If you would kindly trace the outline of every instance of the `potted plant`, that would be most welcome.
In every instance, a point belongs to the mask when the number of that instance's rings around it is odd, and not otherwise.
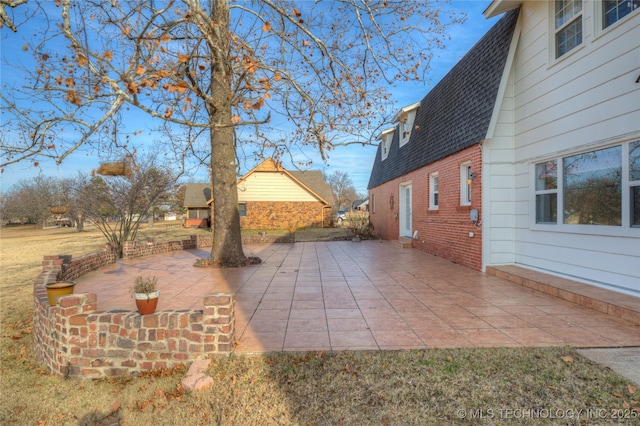
[[[157,284],[157,277],[147,277],[137,276],[135,279],[134,286],[132,292],[140,315],[151,314],[156,310],[159,295],[159,291],[156,286]]]
[[[57,302],[55,301],[59,297],[68,295],[73,294],[75,284],[77,282],[73,281],[56,281],[45,285],[47,291],[48,301],[51,306],[55,306]]]

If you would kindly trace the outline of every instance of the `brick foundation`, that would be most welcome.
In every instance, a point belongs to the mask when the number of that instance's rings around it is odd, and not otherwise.
[[[56,306],[49,306],[45,284],[60,280],[72,280],[86,273],[116,262],[116,255],[112,245],[108,244],[101,247],[99,252],[72,260],[70,256],[44,256],[43,270],[34,283],[34,323],[33,327],[34,349],[37,361],[56,375],[67,377],[91,379],[112,376],[132,374],[159,368],[171,368],[177,365],[212,356],[230,354],[233,348],[235,296],[228,294],[210,295],[204,298],[204,310],[158,311],[154,314],[142,316],[134,311],[97,311],[97,295],[89,293],[60,297]],[[125,244],[127,257],[143,256],[188,248],[195,248],[210,244],[210,240],[193,237],[189,240],[147,245]]]

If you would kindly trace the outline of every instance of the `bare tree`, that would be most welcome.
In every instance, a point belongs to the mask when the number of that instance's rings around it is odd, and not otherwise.
[[[94,194],[89,190],[92,186],[92,180],[90,175],[79,171],[76,176],[72,178],[66,178],[62,180],[60,184],[63,189],[66,201],[67,208],[66,215],[74,224],[78,232],[83,232],[86,219],[92,204],[91,199]]]
[[[46,225],[48,220],[51,216],[50,208],[56,206],[65,206],[65,201],[59,183],[55,178],[42,176],[38,176],[30,179],[23,180],[14,185],[11,190],[9,211],[11,216],[30,223],[34,223],[43,229]]]
[[[338,208],[351,210],[351,206],[354,200],[356,200],[358,196],[353,182],[349,176],[348,173],[337,170],[327,177],[326,179],[332,190]]]
[[[118,256],[122,258],[123,242],[135,240],[139,227],[143,222],[148,214],[152,214],[154,207],[165,200],[176,179],[168,167],[159,167],[152,158],[142,163],[133,164],[131,174],[115,176],[94,176],[89,185],[81,183],[78,187],[79,210],[85,214],[87,219],[91,220],[107,239],[115,245]]]
[[[175,153],[183,163],[195,158],[210,165],[214,201],[212,262],[238,266],[246,261],[242,250],[237,202],[238,152],[255,159],[268,155],[277,159],[312,146],[324,158],[336,145],[376,143],[373,136],[391,115],[388,89],[395,81],[425,79],[433,48],[441,47],[448,25],[462,21],[456,16],[444,16],[440,8],[427,1],[374,1],[352,0],[317,2],[270,0],[246,2],[223,0],[141,0],[136,2],[91,0],[59,0],[57,8],[43,1],[34,0],[48,21],[42,35],[24,47],[34,53],[37,66],[28,91],[13,87],[0,93],[7,119],[0,153],[3,165],[49,157],[59,162],[85,144],[106,151],[131,147],[137,131],[127,131],[121,123],[125,115],[145,113],[149,123],[156,121],[167,133],[167,152]],[[35,97],[48,105],[40,110],[38,103],[24,105]]]

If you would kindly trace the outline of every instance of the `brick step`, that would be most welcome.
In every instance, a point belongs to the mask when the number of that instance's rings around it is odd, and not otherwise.
[[[407,237],[401,237],[397,240],[394,240],[393,243],[401,247],[402,248],[411,248],[412,246],[412,239]]]

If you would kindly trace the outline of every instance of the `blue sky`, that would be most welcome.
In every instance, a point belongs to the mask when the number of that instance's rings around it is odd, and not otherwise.
[[[449,28],[450,39],[446,43],[446,49],[434,52],[428,81],[404,83],[392,89],[393,97],[399,108],[420,101],[471,48],[499,18],[485,19],[482,13],[491,2],[487,0],[454,0],[448,8],[466,12],[467,19],[466,23]],[[78,170],[88,172],[98,167],[100,161],[91,151],[83,151],[71,156],[58,167],[53,160],[41,160],[37,169],[30,162],[20,163],[7,167],[0,175],[0,193],[8,190],[19,181],[40,175],[61,178],[74,176]],[[305,152],[304,154],[313,160],[312,169],[320,169],[330,174],[337,170],[348,173],[359,193],[366,194],[369,177],[377,147],[365,147],[359,146],[339,147],[331,152],[328,160],[325,164],[315,152]],[[11,60],[16,48],[23,45],[22,39],[18,42],[14,36],[10,46],[4,45],[9,39],[3,37],[0,49],[2,57],[0,79],[5,82],[18,79],[6,65]],[[184,180],[207,182],[207,172],[203,169]],[[149,134],[147,143],[153,143],[155,135]],[[28,37],[28,33],[19,37]],[[242,173],[247,171],[244,167]]]

